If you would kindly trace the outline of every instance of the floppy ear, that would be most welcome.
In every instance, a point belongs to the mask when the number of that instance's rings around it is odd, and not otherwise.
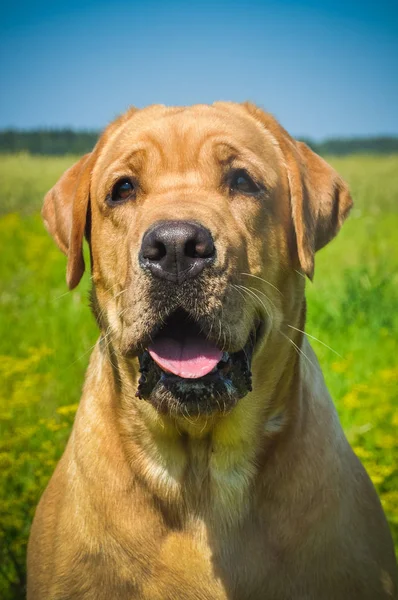
[[[295,141],[279,124],[273,116],[265,112],[250,102],[246,102],[242,106],[270,132],[279,146],[285,160],[290,190],[292,216],[296,237],[298,256],[301,268],[312,281],[314,272],[314,258],[315,252],[327,244],[338,232],[352,206],[352,201],[347,185],[332,168],[326,162],[303,143]]]
[[[351,209],[353,202],[347,186],[334,169],[302,142],[293,142],[296,147],[296,151],[287,156],[289,183],[290,187],[293,219],[296,235],[298,255],[301,267],[304,273],[312,280],[314,272],[314,254],[335,237]],[[296,166],[292,165],[292,160],[296,161]]]
[[[83,256],[83,240],[88,206],[91,170],[94,162],[92,152],[82,157],[79,161],[66,171],[52,189],[46,194],[42,211],[42,216],[46,227],[63,253],[67,255],[68,259],[66,280],[70,290],[77,286],[84,272],[85,267]]]
[[[83,255],[83,241],[89,204],[90,185],[91,173],[98,155],[107,142],[119,129],[125,123],[139,110],[131,106],[125,113],[117,118],[106,127],[99,140],[91,153],[84,155],[79,161],[66,171],[52,189],[45,195],[42,215],[46,228],[55,240],[58,246],[68,257],[66,280],[70,290],[77,286],[84,272],[85,267]]]

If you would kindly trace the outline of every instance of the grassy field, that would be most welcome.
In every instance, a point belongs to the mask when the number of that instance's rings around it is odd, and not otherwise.
[[[88,275],[74,293],[67,292],[65,281],[65,259],[45,231],[38,212],[45,192],[73,161],[73,157],[50,158],[21,156],[0,156],[0,597],[4,600],[23,598],[26,543],[34,508],[63,449],[73,420],[89,355],[98,334],[87,303]],[[356,206],[338,238],[317,256],[314,285],[309,283],[307,293],[309,301],[307,331],[332,349],[313,341],[347,436],[366,467],[379,493],[398,548],[398,177],[398,157],[351,156],[330,161],[351,185]]]

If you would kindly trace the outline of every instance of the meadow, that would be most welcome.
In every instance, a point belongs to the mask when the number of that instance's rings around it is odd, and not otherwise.
[[[4,600],[23,599],[24,593],[26,544],[35,507],[62,452],[72,424],[90,352],[97,336],[96,326],[88,308],[89,277],[86,272],[82,283],[74,292],[68,292],[65,281],[66,260],[45,231],[39,213],[43,195],[74,160],[73,156],[43,157],[20,155],[0,155],[0,597]],[[380,496],[398,549],[398,195],[398,156],[352,156],[328,159],[350,184],[356,205],[337,239],[317,255],[314,284],[307,284],[308,311],[307,332],[319,340],[310,340],[320,360],[327,384],[335,401],[346,435],[368,471]]]

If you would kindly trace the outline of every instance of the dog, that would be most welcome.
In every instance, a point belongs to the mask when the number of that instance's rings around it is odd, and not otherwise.
[[[68,170],[44,198],[43,222],[67,258],[67,284],[74,289],[84,273],[83,238],[87,239],[90,250],[92,284],[91,303],[101,334],[90,359],[82,397],[68,445],[39,503],[33,523],[28,548],[28,600],[373,600],[397,598],[397,571],[392,540],[380,502],[366,472],[346,441],[316,358],[305,336],[305,280],[314,276],[314,255],[336,235],[353,205],[347,185],[330,166],[303,143],[295,141],[273,118],[251,103],[221,103],[172,108],[156,105],[140,110],[133,108],[107,127],[94,149]]]

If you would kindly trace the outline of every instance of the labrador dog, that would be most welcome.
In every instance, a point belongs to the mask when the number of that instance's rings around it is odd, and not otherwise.
[[[45,197],[43,216],[47,228],[67,258],[67,283],[73,289],[84,274],[83,237],[89,242],[92,280],[91,301],[101,334],[90,361],[81,401],[67,448],[37,508],[28,549],[28,600],[379,600],[397,598],[397,572],[392,539],[378,498],[366,473],[345,438],[315,356],[304,335],[306,310],[305,279],[314,277],[314,254],[335,236],[353,204],[346,185],[335,171],[304,144],[293,140],[273,117],[251,104],[221,103],[183,108],[149,107],[142,110],[131,109],[107,128],[92,151],[71,167]]]

